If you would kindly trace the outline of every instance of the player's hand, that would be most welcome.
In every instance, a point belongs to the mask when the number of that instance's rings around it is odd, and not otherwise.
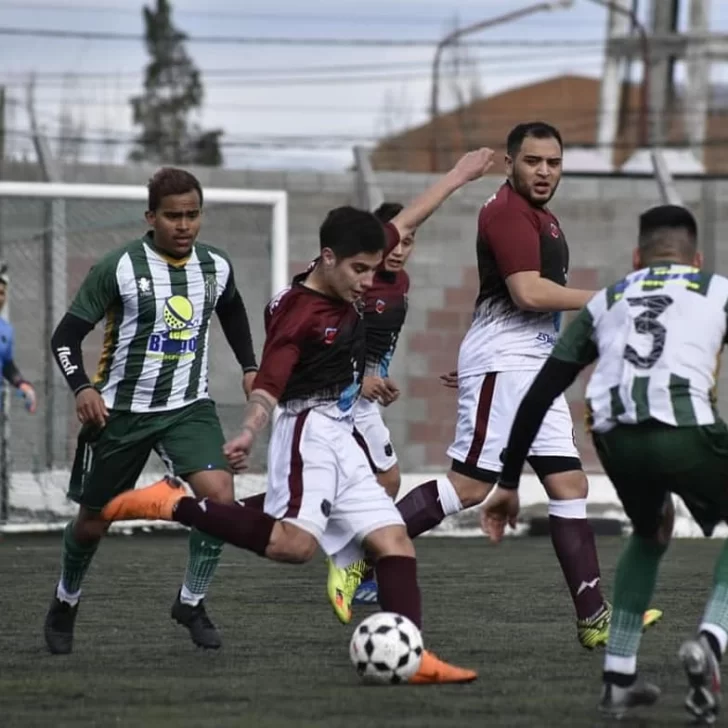
[[[19,394],[23,397],[26,410],[31,414],[35,413],[37,406],[37,399],[35,391],[31,384],[27,382],[21,382],[17,387]]]
[[[372,401],[380,401],[384,395],[386,387],[384,381],[381,377],[373,376],[363,376],[362,383],[361,396],[366,399]]]
[[[250,371],[245,373],[244,372],[242,383],[243,389],[247,399],[250,395],[253,390],[253,386],[255,379],[257,375],[257,371]]]
[[[383,393],[380,397],[379,401],[382,406],[388,406],[398,399],[400,395],[400,390],[396,383],[388,377],[383,380]]]
[[[471,181],[478,179],[487,173],[493,167],[495,153],[492,149],[485,147],[480,148],[466,153],[455,165],[454,170],[458,177],[464,184]]]
[[[226,443],[223,448],[223,452],[233,472],[240,473],[247,469],[248,465],[248,459],[254,443],[255,438],[253,432],[249,428],[245,428],[239,435]]]
[[[109,413],[102,397],[98,391],[92,387],[86,387],[76,394],[76,410],[79,421],[83,424],[93,424],[99,427],[104,427],[106,423]]]
[[[518,489],[506,489],[497,485],[484,502],[480,516],[481,528],[493,543],[498,543],[502,540],[507,525],[515,528],[520,507]]]
[[[458,375],[457,370],[453,370],[446,374],[440,375],[439,379],[442,385],[449,388],[458,388]]]

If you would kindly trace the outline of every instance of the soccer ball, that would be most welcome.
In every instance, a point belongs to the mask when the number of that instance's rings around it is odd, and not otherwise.
[[[368,617],[357,626],[350,641],[350,658],[361,678],[367,683],[384,684],[398,684],[406,682],[416,673],[420,665],[423,646],[421,633],[412,621],[401,615],[389,612],[381,612]]]

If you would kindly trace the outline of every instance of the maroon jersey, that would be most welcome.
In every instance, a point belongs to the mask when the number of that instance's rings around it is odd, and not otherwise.
[[[324,410],[325,414],[337,418],[348,417],[360,393],[366,349],[366,338],[363,317],[363,302],[350,303],[318,292],[306,287],[303,282],[316,264],[316,258],[305,272],[293,278],[292,285],[277,296],[266,306],[265,317],[266,340],[254,388],[263,389],[277,399],[284,410],[294,413],[315,407]],[[399,243],[398,229],[388,223],[385,227],[387,242],[385,256]]]
[[[366,329],[366,353],[365,374],[383,377],[388,376],[389,367],[401,329],[405,321],[407,310],[407,296],[410,282],[408,274],[403,270],[392,272],[381,270],[375,274],[374,285],[364,294],[364,318]]]

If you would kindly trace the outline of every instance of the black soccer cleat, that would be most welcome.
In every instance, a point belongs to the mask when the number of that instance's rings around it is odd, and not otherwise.
[[[628,687],[622,687],[609,683],[603,683],[602,693],[598,708],[601,713],[616,719],[620,720],[634,708],[653,705],[658,700],[661,690],[653,684],[639,681]]]
[[[72,606],[68,603],[60,600],[54,595],[44,623],[44,636],[49,651],[53,654],[71,654],[73,645],[74,628],[79,602]]]
[[[188,605],[181,602],[179,592],[171,610],[171,616],[174,621],[187,628],[194,644],[205,649],[220,649],[222,642],[218,631],[207,615],[203,599],[195,606]]]

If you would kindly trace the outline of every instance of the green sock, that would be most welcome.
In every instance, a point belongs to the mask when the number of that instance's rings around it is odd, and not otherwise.
[[[728,638],[728,541],[724,546],[714,568],[713,590],[706,606],[702,622],[699,630],[711,633],[717,640],[721,649],[721,653],[725,651]]]
[[[660,561],[667,547],[653,541],[632,534],[618,562],[615,577],[613,612],[605,662],[605,671],[626,672],[635,670],[617,669],[625,666],[625,657],[635,664],[642,632],[643,614],[648,607],[654,591]]]
[[[204,597],[214,576],[222,552],[223,541],[203,533],[193,528],[190,533],[189,540],[189,556],[181,596],[183,602],[195,604]]]
[[[61,565],[62,569],[58,596],[65,601],[77,601],[83,579],[98,547],[99,541],[83,544],[76,541],[73,534],[74,521],[70,521],[66,526],[63,533],[62,554]]]

